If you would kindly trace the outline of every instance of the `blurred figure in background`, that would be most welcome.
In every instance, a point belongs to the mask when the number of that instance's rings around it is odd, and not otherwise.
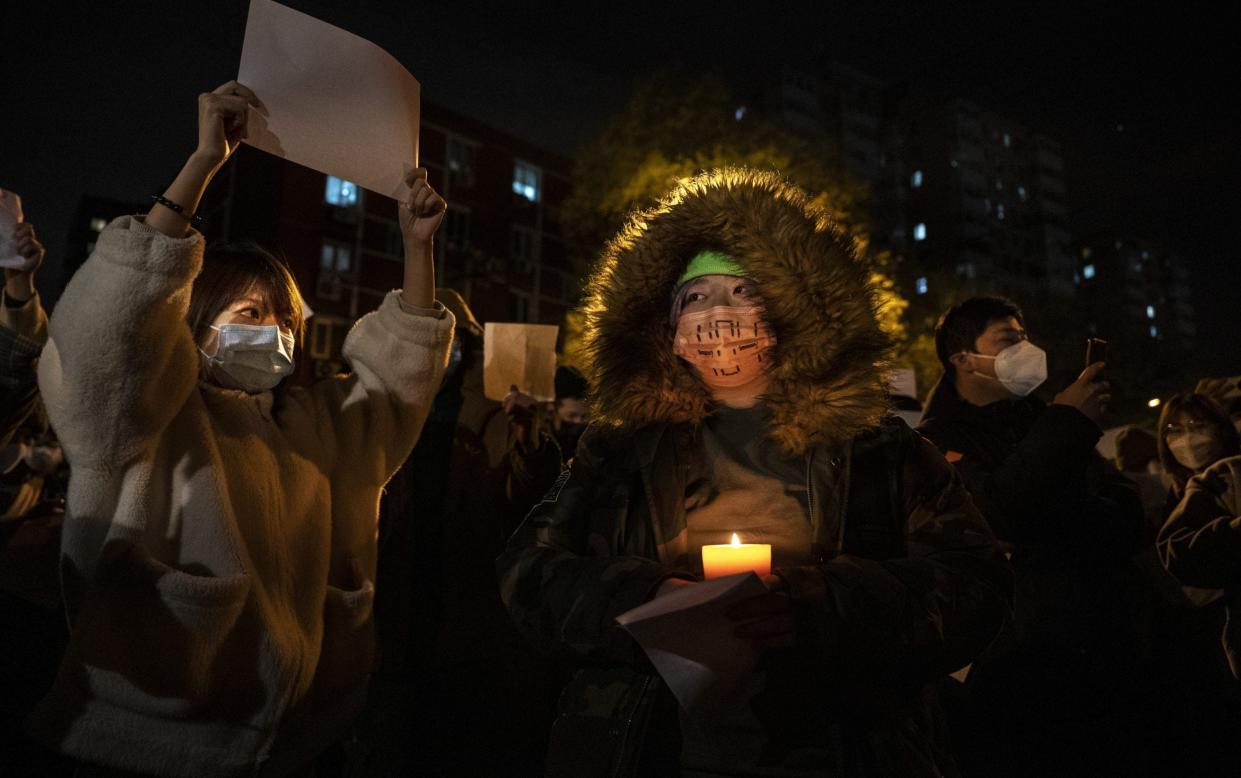
[[[380,577],[376,606],[383,654],[378,672],[381,682],[373,685],[354,763],[363,774],[537,774],[541,768],[555,691],[549,691],[550,665],[527,646],[510,622],[499,599],[493,564],[506,540],[532,506],[546,493],[563,469],[561,451],[534,398],[516,389],[501,402],[487,398],[484,391],[484,330],[458,291],[441,287],[436,296],[455,316],[457,325],[449,363],[420,438],[409,458],[389,483],[381,503]],[[419,721],[416,733],[409,732],[410,720]]]
[[[562,457],[566,464],[571,461],[576,452],[579,439],[590,422],[589,387],[587,380],[575,367],[559,366],[555,374],[555,398],[552,409],[552,433],[561,451]]]

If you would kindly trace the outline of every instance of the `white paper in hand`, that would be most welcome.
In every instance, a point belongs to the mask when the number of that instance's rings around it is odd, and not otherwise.
[[[513,386],[540,401],[548,402],[555,399],[554,380],[556,365],[555,347],[559,328],[554,325],[544,325],[488,322],[484,327],[484,393],[487,398],[498,401],[506,398]]]
[[[374,44],[348,32],[269,0],[251,0],[237,81],[252,89],[263,103],[266,111],[251,109],[245,142],[272,154],[355,183],[371,191],[399,199],[405,196],[404,174],[417,165],[420,83],[393,57]]]
[[[691,722],[700,728],[709,729],[735,707],[757,664],[758,655],[750,642],[736,637],[733,633],[735,626],[724,613],[737,602],[764,593],[767,589],[756,574],[748,572],[685,587],[622,614],[617,620],[637,641],[681,705]]]
[[[27,261],[17,251],[15,242],[13,238],[15,227],[24,220],[21,198],[15,194],[6,190],[0,189],[0,268],[19,268]]]

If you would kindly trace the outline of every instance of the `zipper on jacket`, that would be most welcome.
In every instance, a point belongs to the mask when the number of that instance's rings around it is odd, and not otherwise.
[[[812,529],[814,526],[814,495],[812,471],[813,455],[813,448],[807,453],[806,462],[806,478],[807,498],[808,516]]]

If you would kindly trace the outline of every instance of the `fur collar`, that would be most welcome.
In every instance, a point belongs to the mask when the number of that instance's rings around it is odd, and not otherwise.
[[[772,416],[771,437],[790,453],[799,456],[818,446],[838,446],[876,424],[888,409],[883,372],[891,342],[878,325],[875,294],[868,267],[859,257],[851,240],[799,189],[772,172],[725,167],[682,181],[652,209],[635,213],[605,249],[591,277],[584,306],[587,322],[585,339],[597,421],[629,430],[656,423],[700,423],[713,409],[709,391],[690,367],[672,354],[673,330],[668,320],[674,284],[691,256],[703,248],[717,248],[735,256],[757,285],[778,340],[766,403]]]

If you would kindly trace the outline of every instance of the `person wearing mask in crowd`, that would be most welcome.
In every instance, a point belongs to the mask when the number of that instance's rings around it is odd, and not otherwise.
[[[31,223],[23,221],[17,224],[10,238],[23,264],[5,268],[5,282],[0,297],[0,415],[0,446],[7,444],[10,437],[32,412],[37,402],[37,381],[36,370],[38,357],[47,339],[47,318],[35,287],[35,276],[44,259],[45,251]],[[0,190],[0,198],[13,197],[10,193]]]
[[[549,774],[600,775],[952,775],[954,765],[941,740],[928,683],[967,662],[992,639],[1007,609],[1011,571],[955,473],[932,446],[887,412],[883,364],[890,344],[877,322],[868,270],[851,241],[807,195],[772,172],[726,168],[681,181],[656,207],[633,216],[606,248],[588,288],[586,334],[595,423],[584,434],[569,470],[523,523],[498,562],[503,597],[514,619],[543,647],[582,657],[587,664],[563,691],[549,755]],[[772,546],[774,573],[763,579],[768,592],[737,604],[729,615],[737,638],[751,642],[764,657],[745,697],[717,728],[681,727],[670,695],[615,618],[634,607],[702,580],[701,546],[724,542],[733,534]]]
[[[1221,459],[1241,454],[1241,437],[1223,410],[1210,397],[1197,393],[1186,393],[1174,396],[1165,403],[1159,419],[1158,453],[1160,462],[1170,482],[1170,488],[1163,515],[1165,521],[1184,496],[1188,481]]]
[[[1142,506],[1135,486],[1094,450],[1102,432],[1098,423],[1110,397],[1102,363],[1091,364],[1048,405],[1031,394],[1047,379],[1046,354],[1028,338],[1022,312],[1013,301],[997,297],[973,297],[951,308],[938,320],[935,349],[945,373],[928,399],[920,431],[955,464],[975,502],[999,538],[1012,549],[1016,578],[1015,614],[993,646],[973,665],[951,718],[969,775],[1061,775],[1142,774],[1143,743],[1137,728],[1145,692],[1141,680],[1147,658],[1142,650],[1149,608],[1146,587],[1131,560],[1144,538]]]
[[[60,651],[67,636],[63,615],[54,603],[59,586],[54,561],[58,555],[59,523],[58,509],[63,497],[65,470],[59,447],[48,429],[37,386],[37,363],[47,339],[47,318],[34,284],[46,253],[31,222],[17,222],[9,239],[21,262],[4,270],[5,282],[0,295],[0,472],[0,615],[0,680],[6,692],[0,696],[0,763],[43,762],[37,748],[22,736],[21,721],[51,685]],[[20,207],[6,201],[17,196],[0,188],[0,208],[20,213]]]
[[[560,448],[536,415],[537,401],[516,389],[500,402],[484,394],[484,330],[459,292],[441,288],[436,295],[454,315],[457,325],[452,357],[417,446],[391,482],[381,503],[380,601],[377,605],[383,657],[367,712],[367,752],[359,767],[401,774],[442,769],[478,774],[538,772],[551,717],[547,662],[530,650],[505,614],[497,592],[493,563],[510,534],[563,470]],[[416,738],[405,733],[411,718],[421,721]],[[449,758],[469,760],[452,766],[444,762]]]
[[[62,547],[62,575],[73,631],[56,683],[28,720],[36,739],[83,763],[83,775],[111,769],[162,776],[282,775],[309,761],[346,729],[364,697],[374,644],[371,612],[376,564],[376,520],[380,489],[413,447],[448,358],[454,319],[434,299],[433,237],[447,207],[418,168],[406,174],[410,195],[398,208],[405,249],[405,284],[353,327],[342,350],[353,371],[304,388],[287,386],[304,326],[302,297],[285,263],[255,246],[206,251],[191,222],[204,190],[246,135],[249,112],[262,104],[250,89],[231,81],[198,98],[198,146],[147,215],[117,218],[100,233],[95,250],[67,287],[50,322],[50,340],[40,364],[40,388],[72,469]]]
[[[564,461],[569,463],[575,454],[579,440],[590,422],[589,385],[582,373],[574,367],[559,366],[555,374],[555,398],[552,408],[552,433],[560,448]]]
[[[1223,610],[1210,620],[1200,619],[1197,626],[1209,624],[1215,640],[1207,641],[1208,634],[1194,631],[1186,637],[1193,642],[1189,649],[1170,659],[1178,677],[1187,676],[1195,683],[1182,692],[1186,704],[1177,708],[1183,719],[1173,722],[1180,725],[1167,734],[1169,739],[1181,737],[1174,775],[1236,775],[1241,769],[1241,751],[1236,734],[1236,724],[1241,716],[1241,620],[1241,542],[1237,539],[1241,520],[1241,455],[1219,460],[1187,481],[1183,497],[1158,535],[1158,546],[1162,560],[1169,573],[1187,587],[1221,590],[1222,600],[1202,610]]]
[[[1157,614],[1153,648],[1157,665],[1161,670],[1160,712],[1164,721],[1154,764],[1166,774],[1229,775],[1241,773],[1241,744],[1234,735],[1235,723],[1241,720],[1241,689],[1232,681],[1227,656],[1220,646],[1220,633],[1230,613],[1223,586],[1203,586],[1176,575],[1172,576],[1165,574],[1165,604]],[[1171,486],[1159,522],[1162,526],[1186,497],[1190,482],[1221,460],[1241,454],[1241,440],[1226,414],[1210,397],[1195,392],[1178,394],[1164,404],[1158,424],[1158,455]],[[1161,541],[1156,547],[1158,560],[1165,563],[1171,546]],[[1184,532],[1175,545],[1184,550]],[[1156,528],[1162,538],[1168,538],[1168,530]]]

